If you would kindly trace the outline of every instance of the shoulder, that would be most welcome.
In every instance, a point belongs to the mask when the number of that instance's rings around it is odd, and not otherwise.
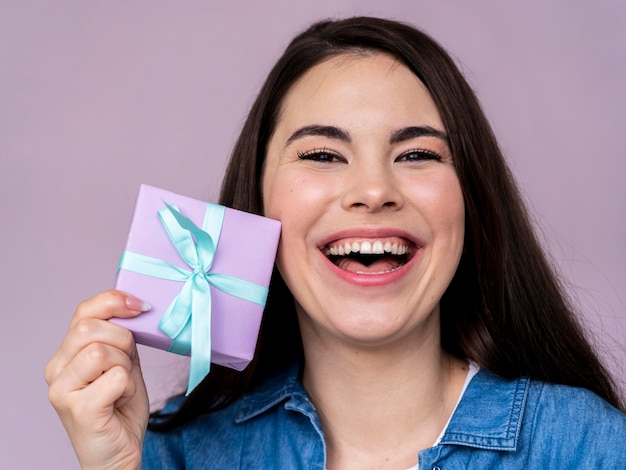
[[[238,453],[239,449],[234,448],[243,441],[238,435],[238,430],[234,423],[234,415],[238,407],[238,402],[221,410],[200,416],[181,426],[162,432],[148,430],[145,436],[143,447],[143,469],[188,468],[194,468],[195,463],[202,461],[212,462],[216,465],[208,468],[226,468],[233,462],[226,462],[226,467],[219,467],[218,462],[224,463],[222,459],[231,458]],[[174,412],[182,402],[182,398],[176,397],[168,402],[163,413]]]
[[[451,419],[439,446],[430,450],[439,454],[423,454],[424,459],[432,457],[433,467],[447,459],[468,468],[591,468],[623,468],[626,461],[626,416],[593,393],[584,389],[542,382],[523,377],[509,379],[503,378],[481,369],[472,379]]]
[[[537,425],[548,425],[551,421],[555,425],[567,425],[568,429],[588,429],[593,426],[603,427],[605,436],[609,440],[611,433],[610,429],[616,430],[620,429],[626,432],[626,415],[589,390],[570,386],[547,383],[539,381],[531,381],[529,393],[529,406],[534,408],[535,421]],[[624,437],[624,433],[620,437]]]
[[[527,422],[530,418],[535,425],[551,425],[558,426],[567,423],[571,430],[571,425],[589,426],[595,423],[605,426],[611,424],[620,429],[626,426],[626,415],[589,390],[571,386],[550,383],[523,377],[511,379],[503,378],[481,369],[472,380],[466,394],[471,400],[472,406],[484,407],[483,411],[494,407],[506,409],[505,415],[511,417],[515,416],[519,413]]]
[[[231,468],[269,468],[277,462],[287,462],[287,468],[301,468],[303,461],[319,460],[319,440],[312,418],[314,411],[297,378],[297,370],[289,370],[268,380],[223,409],[200,415],[181,426],[167,432],[147,432],[143,449],[144,468],[212,468],[216,469]],[[182,402],[180,397],[167,403],[165,412],[175,411]]]
[[[585,389],[563,385],[552,384],[539,381],[530,381],[527,406],[524,421],[528,435],[528,442],[534,454],[539,453],[564,459],[569,458],[580,463],[587,462],[591,465],[600,462],[606,463],[613,462],[617,464],[626,462],[626,415],[590,391]]]

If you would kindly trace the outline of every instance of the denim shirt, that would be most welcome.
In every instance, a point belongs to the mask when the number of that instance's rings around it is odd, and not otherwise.
[[[524,378],[505,380],[481,369],[472,379],[456,409],[440,442],[436,446],[419,451],[419,470],[488,469],[626,469],[626,416],[589,391],[566,386],[549,384]],[[201,416],[186,425],[166,433],[147,432],[143,452],[143,469],[289,469],[325,470],[326,452],[323,432],[316,410],[298,379],[299,368],[295,367],[274,378],[225,409]],[[165,409],[171,412],[181,401],[174,398]]]

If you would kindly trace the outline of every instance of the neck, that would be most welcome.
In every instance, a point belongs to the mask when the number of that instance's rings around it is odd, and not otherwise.
[[[417,454],[420,450],[432,446],[448,420],[459,398],[467,371],[465,363],[446,354],[440,347],[438,336],[432,335],[419,343],[367,348],[359,348],[339,342],[305,341],[305,363],[303,383],[317,409],[324,432],[328,451],[328,469],[338,469],[347,466],[359,468],[407,468],[417,463]]]

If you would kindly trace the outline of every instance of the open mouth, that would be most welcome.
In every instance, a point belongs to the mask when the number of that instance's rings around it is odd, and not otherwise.
[[[416,246],[407,240],[399,238],[385,240],[349,240],[332,242],[325,246],[323,252],[330,261],[341,269],[360,274],[382,274],[394,271],[406,264],[412,257],[416,250]]]

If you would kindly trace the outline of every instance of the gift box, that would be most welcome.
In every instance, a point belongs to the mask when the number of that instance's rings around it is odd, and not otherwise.
[[[253,358],[280,234],[280,222],[268,218],[197,200],[143,184],[138,195],[125,250],[121,256],[115,288],[131,294],[150,304],[151,310],[130,319],[114,319],[110,320],[131,330],[137,343],[191,356],[189,393],[208,372],[211,362],[242,371]]]

